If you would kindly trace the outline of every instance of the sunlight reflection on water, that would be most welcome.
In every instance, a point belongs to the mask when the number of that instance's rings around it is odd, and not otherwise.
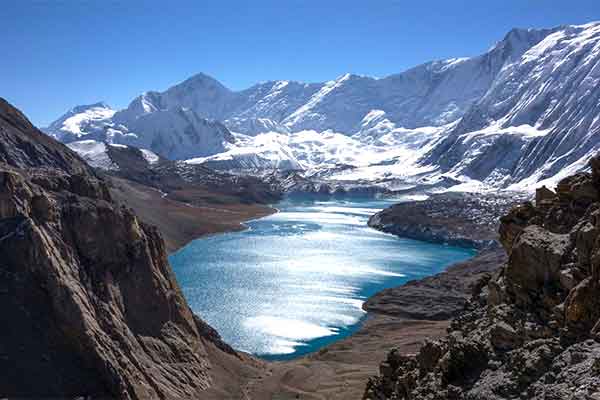
[[[399,285],[406,281],[438,272],[448,265],[474,255],[471,250],[401,239],[366,227],[368,216],[392,203],[373,200],[347,200],[319,201],[291,199],[276,205],[282,212],[250,223],[251,230],[214,236],[194,241],[169,258],[192,310],[218,330],[224,339],[238,349],[261,355],[277,357],[300,355],[312,351],[352,332],[364,314],[361,305],[366,298],[384,288]]]

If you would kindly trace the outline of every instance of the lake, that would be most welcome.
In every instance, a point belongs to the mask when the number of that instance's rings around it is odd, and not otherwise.
[[[279,213],[248,223],[249,230],[197,239],[169,257],[184,294],[193,311],[217,330],[225,341],[237,349],[271,359],[288,359],[314,351],[355,331],[366,314],[361,307],[366,298],[385,288],[399,285],[409,280],[437,273],[449,265],[473,256],[474,250],[404,239],[371,229],[366,224],[370,215],[400,200],[351,199],[317,200],[309,198],[290,198],[278,204]]]

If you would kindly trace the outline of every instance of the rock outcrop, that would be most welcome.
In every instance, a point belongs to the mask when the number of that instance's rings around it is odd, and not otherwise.
[[[525,203],[514,208],[500,220],[500,240],[508,256],[507,264],[493,275],[487,284],[478,287],[463,313],[452,321],[446,338],[424,344],[418,353],[410,355],[392,351],[381,365],[380,375],[370,380],[365,391],[364,399],[541,399],[600,399],[600,261],[600,157],[591,161],[592,173],[580,173],[562,180],[554,192],[544,189],[538,191],[535,204]]]
[[[415,201],[399,203],[385,209],[373,215],[368,221],[368,225],[373,228],[402,237],[438,243],[482,249],[496,247],[498,236],[498,217],[502,215],[509,210],[515,199],[525,199],[522,194],[499,195],[487,194],[451,193],[434,194],[424,201]]]
[[[0,397],[68,397],[83,396],[133,399],[142,398],[207,398],[206,391],[215,385],[215,371],[221,368],[210,361],[209,354],[219,353],[219,359],[234,363],[242,357],[221,341],[217,333],[193,314],[181,293],[167,259],[164,243],[157,229],[141,222],[132,211],[113,202],[106,184],[74,152],[36,130],[23,115],[2,99],[0,105],[0,314],[4,323],[0,335]]]

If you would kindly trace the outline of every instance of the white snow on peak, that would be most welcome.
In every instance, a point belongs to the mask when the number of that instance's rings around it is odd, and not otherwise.
[[[100,142],[93,140],[82,140],[79,141],[68,143],[67,146],[76,152],[90,165],[95,168],[98,168],[106,170],[119,170],[118,166],[112,161],[108,155],[105,143]]]
[[[281,90],[286,87],[289,83],[289,81],[288,81],[282,80],[284,81],[279,81],[273,86],[273,90],[277,91]]]
[[[283,124],[289,127],[296,124],[304,118],[306,114],[310,112],[315,107],[329,94],[333,91],[342,86],[344,82],[349,80],[351,76],[348,72],[338,79],[325,83],[323,87],[307,101],[308,102],[299,108],[289,116],[284,119]]]
[[[50,135],[61,141],[67,136],[79,138],[84,136],[88,133],[90,128],[100,126],[114,115],[116,112],[103,102],[93,104],[74,107],[49,126],[46,130]]]
[[[385,111],[381,110],[370,110],[365,116],[361,122],[361,127],[366,127],[371,125],[376,121],[380,120],[382,118],[386,115]]]
[[[158,162],[159,160],[159,156],[155,153],[149,150],[145,149],[140,149],[145,160],[150,164],[154,164]]]
[[[453,58],[423,64],[397,74],[381,78],[345,74],[329,82],[307,83],[284,80],[263,82],[241,91],[232,91],[209,76],[199,74],[162,92],[147,92],[133,100],[126,109],[116,112],[99,105],[69,112],[46,131],[64,142],[86,138],[141,147],[171,159],[188,159],[192,163],[203,163],[219,168],[261,168],[300,169],[307,174],[317,173],[340,179],[381,180],[416,177],[431,180],[453,179],[463,183],[462,187],[518,188],[532,185],[533,181],[550,182],[565,171],[580,169],[593,152],[600,149],[600,22],[581,25],[570,25],[547,29],[513,29],[486,53],[471,58]]]
[[[153,104],[152,103],[147,93],[144,93],[141,97],[141,102],[142,108],[145,113],[150,113],[156,111],[157,111],[157,107]]]

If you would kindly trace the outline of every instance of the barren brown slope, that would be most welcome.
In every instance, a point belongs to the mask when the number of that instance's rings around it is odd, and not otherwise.
[[[242,230],[246,221],[268,215],[277,210],[262,204],[245,204],[238,202],[218,202],[218,194],[210,194],[215,200],[211,202],[205,201],[191,204],[183,200],[192,196],[188,193],[186,198],[179,195],[176,200],[154,188],[121,178],[109,177],[111,195],[115,200],[132,208],[144,222],[159,227],[166,244],[169,253],[177,250],[191,241],[204,235],[225,232]]]
[[[165,239],[168,252],[175,251],[190,241],[204,235],[243,229],[243,222],[276,212],[268,204],[276,202],[280,199],[281,194],[270,185],[256,178],[245,176],[237,176],[212,170],[202,166],[167,160],[159,157],[158,161],[150,163],[139,149],[132,147],[107,146],[107,152],[113,163],[119,169],[101,172],[110,186],[111,193],[114,199],[134,209],[143,221],[159,227]]]

